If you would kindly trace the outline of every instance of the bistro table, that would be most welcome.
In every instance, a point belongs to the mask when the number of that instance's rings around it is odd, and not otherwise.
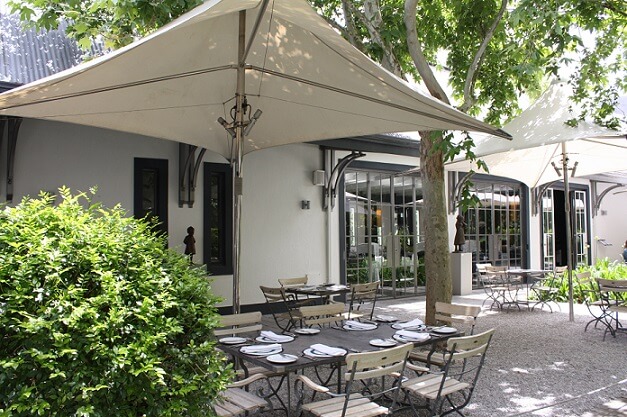
[[[508,285],[514,289],[514,295],[502,304],[513,305],[520,309],[520,306],[526,306],[528,310],[530,305],[529,294],[529,290],[534,281],[544,279],[545,274],[552,272],[552,270],[536,269],[508,268],[506,272],[508,279]],[[524,298],[519,297],[519,291],[524,289]]]
[[[300,295],[320,297],[323,303],[329,303],[332,296],[344,294],[350,292],[350,288],[346,285],[332,284],[323,284],[319,285],[308,285],[289,287],[285,287],[285,292],[289,294],[293,294],[297,297]]]
[[[323,365],[336,365],[338,369],[338,389],[341,389],[340,368],[343,363],[346,355],[327,357],[313,357],[305,356],[303,352],[313,344],[324,344],[328,346],[342,348],[349,353],[354,353],[379,350],[381,349],[370,344],[370,340],[391,338],[397,331],[388,323],[379,323],[376,329],[363,331],[346,330],[339,327],[322,328],[319,333],[311,335],[294,335],[294,341],[282,344],[283,349],[282,354],[289,354],[299,357],[295,362],[283,364],[269,362],[266,357],[249,355],[241,352],[240,348],[244,345],[234,345],[218,344],[219,349],[236,358],[256,366],[260,366],[278,374],[286,374],[287,382],[286,386],[287,392],[287,416],[296,415],[292,409],[291,387],[290,374],[309,368],[313,368]],[[453,333],[441,334],[429,331],[430,338],[422,341],[413,342],[414,346],[425,346],[430,345],[435,349],[436,344],[451,337],[463,335],[458,331]],[[434,329],[432,326],[426,329]]]

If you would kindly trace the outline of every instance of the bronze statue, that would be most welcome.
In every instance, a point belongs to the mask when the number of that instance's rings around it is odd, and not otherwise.
[[[455,225],[456,229],[456,233],[454,239],[454,245],[455,247],[454,252],[463,252],[463,246],[465,243],[465,231],[464,229],[466,225],[464,218],[461,214],[457,216],[457,220]]]
[[[190,263],[193,263],[193,257],[196,253],[196,249],[195,245],[196,241],[194,237],[194,228],[191,226],[187,228],[187,232],[188,234],[185,238],[183,243],[185,244],[185,252],[184,252],[189,258]]]

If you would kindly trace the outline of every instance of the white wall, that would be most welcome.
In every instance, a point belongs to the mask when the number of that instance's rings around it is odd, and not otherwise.
[[[593,255],[597,259],[608,258],[612,260],[622,260],[621,256],[623,247],[627,238],[627,187],[622,187],[611,191],[602,199],[599,212],[593,219],[592,249]],[[597,183],[597,192],[600,194],[606,189],[612,186],[612,184],[604,183]],[[603,246],[598,240],[603,239],[612,246]],[[626,191],[615,195],[614,193],[619,191]]]
[[[322,208],[322,188],[312,185],[312,171],[322,168],[322,155],[317,146],[303,144],[280,147],[255,152],[244,157],[244,195],[242,200],[241,305],[264,302],[259,285],[276,286],[278,277],[292,277],[308,274],[313,282],[325,282],[327,278],[326,252],[327,230],[326,215]],[[25,196],[37,196],[40,190],[55,191],[61,186],[68,186],[74,191],[84,191],[97,185],[98,191],[94,199],[110,207],[118,203],[132,215],[133,209],[134,157],[167,159],[169,176],[168,203],[169,247],[182,253],[184,248],[183,241],[188,226],[196,227],[196,262],[202,262],[203,244],[203,174],[199,172],[195,206],[178,208],[178,143],[108,130],[26,119],[20,129],[15,160],[14,205]],[[214,292],[225,299],[223,305],[230,305],[232,297],[232,276],[212,276]],[[207,152],[204,162],[227,163],[223,157]],[[0,170],[1,190],[4,196],[7,170]],[[332,221],[333,241],[338,239],[337,219]],[[311,209],[301,209],[301,200],[309,200]],[[6,144],[0,151],[0,158],[6,161]],[[333,272],[338,276],[339,266]]]

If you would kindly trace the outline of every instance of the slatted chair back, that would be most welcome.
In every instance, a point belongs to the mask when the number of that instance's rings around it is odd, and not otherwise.
[[[345,317],[344,314],[344,304],[334,303],[328,304],[316,305],[300,307],[298,311],[303,320],[304,323],[307,327],[316,326],[324,327],[325,325],[340,324]]]
[[[346,387],[342,393],[334,393],[327,387],[316,384],[304,375],[297,376],[297,384],[302,383],[320,393],[328,394],[332,398],[308,403],[302,405],[302,410],[317,417],[372,417],[382,415],[388,415],[395,410],[399,397],[401,385],[403,378],[399,377],[404,371],[409,353],[413,347],[412,343],[378,351],[359,353],[352,353],[346,356],[347,370],[345,374]],[[372,383],[378,377],[391,377],[392,384]],[[386,399],[386,403],[391,398],[392,404],[384,406],[377,401]]]
[[[229,335],[233,336],[246,333],[259,332],[262,328],[262,316],[261,312],[252,312],[248,313],[244,313],[228,315],[222,315],[220,318],[220,323],[218,328],[214,329],[214,334],[217,336],[224,336]]]
[[[351,292],[349,304],[349,318],[359,317],[363,313],[368,314],[370,321],[372,319],[380,285],[379,280],[374,282],[351,285]],[[368,312],[365,307],[366,307],[368,304]]]
[[[308,276],[306,275],[302,277],[290,278],[279,278],[278,281],[281,287],[285,288],[294,287],[299,287],[307,285],[308,281]]]
[[[475,306],[456,304],[441,302],[436,302],[435,311],[435,320],[439,323],[455,326],[460,324],[469,329],[468,335],[473,335],[477,319],[481,311],[481,306]]]
[[[412,408],[418,414],[412,398],[417,397],[423,400],[426,399],[426,407],[429,415],[442,415],[457,412],[469,404],[485,360],[486,353],[494,333],[494,328],[485,332],[473,335],[451,338],[447,341],[448,359],[443,369],[437,372],[427,374],[407,380],[403,384],[403,389],[408,393]]]

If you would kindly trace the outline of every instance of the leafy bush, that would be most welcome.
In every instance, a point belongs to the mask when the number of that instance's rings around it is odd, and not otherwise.
[[[579,283],[576,278],[575,273],[590,272],[592,278],[598,278],[614,280],[622,279],[626,279],[627,275],[627,265],[623,262],[612,261],[608,258],[598,259],[595,264],[590,266],[584,265],[580,265],[574,270],[573,277],[573,300],[578,303],[583,303],[586,296],[594,298],[590,301],[596,301],[594,296],[595,292],[591,292],[591,283]],[[568,275],[564,274],[564,278],[553,283],[554,287],[558,288],[558,292],[556,300],[564,302],[568,301]],[[617,296],[627,301],[627,294]]]
[[[206,416],[209,402],[224,389],[232,374],[222,355],[215,350],[211,330],[217,323],[216,300],[201,269],[191,268],[185,257],[167,249],[165,239],[156,235],[147,222],[128,218],[120,207],[109,209],[92,203],[88,194],[72,195],[68,189],[60,189],[61,202],[55,207],[53,196],[41,195],[39,199],[26,199],[14,208],[5,207],[0,213],[0,416]]]

